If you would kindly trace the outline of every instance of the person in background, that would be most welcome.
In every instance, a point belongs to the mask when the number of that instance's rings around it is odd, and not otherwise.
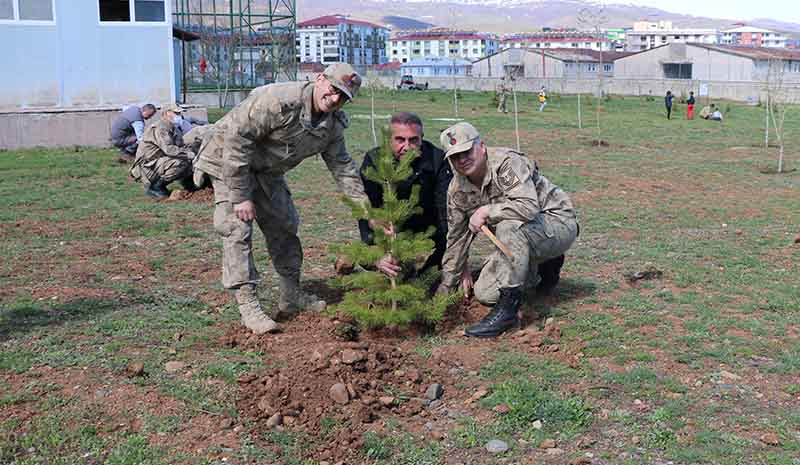
[[[540,91],[538,95],[538,100],[540,104],[539,111],[542,112],[547,104],[547,96],[546,91],[544,86],[542,86]]]
[[[711,104],[704,107],[703,107],[699,114],[699,117],[703,119],[709,119],[709,118],[716,108],[715,104]]]
[[[664,100],[667,113],[667,120],[671,119],[671,115],[673,103],[673,99],[674,97],[672,93],[668,90],[666,93]]]
[[[687,100],[687,120],[693,120],[694,116],[694,108],[696,100],[695,99],[693,91],[690,91],[689,96]]]
[[[119,157],[117,161],[124,164],[132,162],[137,151],[138,145],[144,135],[145,121],[152,117],[157,110],[153,104],[148,103],[141,107],[133,105],[124,108],[120,115],[118,115],[112,123],[111,130],[111,141],[114,146],[120,149]]]
[[[715,107],[715,108],[711,114],[708,119],[711,120],[716,121],[720,121],[720,123],[723,119],[723,116],[720,110],[719,111],[719,107]]]

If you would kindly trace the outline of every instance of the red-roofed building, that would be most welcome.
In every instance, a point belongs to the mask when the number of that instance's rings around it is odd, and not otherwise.
[[[401,32],[396,34],[389,40],[388,53],[388,60],[406,63],[414,59],[427,58],[462,58],[472,61],[497,52],[498,40],[493,36],[472,31],[460,31],[441,28],[435,28],[423,31]]]
[[[343,15],[328,15],[301,22],[297,26],[297,58],[299,63],[314,62],[319,62],[325,65],[336,62],[345,62],[358,66],[374,65],[386,62],[386,44],[389,34],[387,27],[365,21],[353,19]]]
[[[502,38],[500,49],[516,48],[557,49],[565,48],[599,50],[607,51],[612,49],[611,42],[605,37],[599,37],[595,34],[591,32],[571,31],[545,31],[541,32],[517,34],[508,35]]]

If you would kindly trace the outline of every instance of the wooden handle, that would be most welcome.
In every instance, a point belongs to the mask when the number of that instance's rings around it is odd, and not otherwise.
[[[513,260],[512,254],[505,244],[502,243],[491,231],[486,225],[481,226],[481,231],[501,250],[509,259]]]

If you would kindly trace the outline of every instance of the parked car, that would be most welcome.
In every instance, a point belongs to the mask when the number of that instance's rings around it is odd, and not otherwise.
[[[402,75],[400,83],[397,87],[398,90],[426,90],[428,87],[428,83],[422,84],[415,83],[414,79],[412,75]]]

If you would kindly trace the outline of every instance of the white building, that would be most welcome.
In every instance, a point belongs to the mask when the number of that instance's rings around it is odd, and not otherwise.
[[[298,23],[297,28],[297,58],[300,63],[317,62],[327,64],[338,62],[345,62],[358,66],[374,65],[386,62],[386,43],[390,32],[386,27],[364,21],[356,20],[340,15],[329,15]]]
[[[781,33],[765,29],[741,25],[730,29],[725,29],[721,31],[721,44],[730,45],[758,47],[768,47],[787,48],[787,37]]]
[[[516,48],[529,49],[560,49],[564,48],[598,50],[609,51],[612,46],[611,42],[605,37],[597,37],[593,32],[571,31],[544,31],[544,32],[516,34],[504,36],[501,40],[500,45],[500,49]]]
[[[405,33],[400,33],[392,37],[388,43],[388,60],[406,63],[413,59],[437,57],[452,58],[461,58],[469,60],[475,60],[494,53],[498,50],[498,42],[496,38],[486,34],[482,34],[472,31],[456,31],[444,29],[433,29],[425,31]]]
[[[427,58],[415,59],[401,65],[401,73],[404,75],[411,75],[416,78],[423,77],[469,76],[473,65],[471,61],[459,58],[429,57]]]
[[[720,43],[720,35],[718,29],[704,28],[700,29],[674,28],[670,21],[650,22],[644,21],[634,22],[633,30],[626,33],[627,42],[626,50],[631,51],[640,51],[649,49],[672,43],[688,43],[714,45]]]

